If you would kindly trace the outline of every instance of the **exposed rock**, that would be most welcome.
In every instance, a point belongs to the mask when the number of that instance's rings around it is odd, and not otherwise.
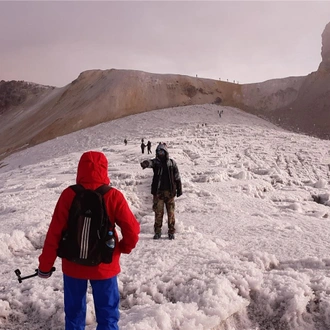
[[[330,139],[330,23],[328,23],[325,28],[322,34],[322,61],[319,67],[318,71],[312,73],[305,77],[299,89],[298,95],[294,101],[277,109],[271,114],[265,112],[265,117],[270,119],[282,127],[287,129],[303,133],[325,139]]]
[[[3,80],[0,83],[0,115],[7,111],[22,104],[27,104],[28,102],[33,103],[49,89],[54,89],[54,87],[40,85],[23,81],[9,81],[7,82]]]
[[[16,110],[9,115],[5,114],[1,118],[3,125],[0,129],[0,140],[5,142],[0,145],[0,157],[4,157],[20,148],[34,145],[62,135],[66,134],[107,121],[147,111],[179,106],[210,103],[226,105],[232,104],[232,93],[240,93],[241,85],[208,79],[203,79],[181,75],[159,74],[153,74],[140,71],[110,69],[112,70],[91,70],[81,73],[77,79],[63,88],[56,88],[42,97],[26,112]]]
[[[281,126],[285,128],[326,139],[330,139],[330,132],[329,128],[330,118],[330,73],[321,72],[317,71],[308,75],[300,89],[299,94],[296,100],[286,108],[278,109],[276,113],[281,122]]]
[[[297,98],[300,88],[306,77],[290,77],[286,78],[269,80],[261,83],[248,84],[242,85],[242,95],[235,95],[233,96],[247,107],[244,109],[254,113],[261,114],[265,112],[271,112],[279,108],[287,106]]]
[[[318,71],[322,71],[329,72],[330,74],[330,23],[328,23],[325,28],[325,29],[322,34],[322,49],[321,51],[322,61],[320,64]]]

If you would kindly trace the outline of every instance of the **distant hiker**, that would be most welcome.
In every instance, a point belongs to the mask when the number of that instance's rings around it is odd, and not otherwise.
[[[108,161],[103,153],[95,151],[88,151],[81,156],[78,166],[76,181],[77,185],[67,188],[62,192],[56,205],[39,260],[38,276],[42,278],[49,278],[52,274],[51,270],[54,264],[63,233],[71,232],[67,220],[76,214],[69,211],[76,206],[73,202],[78,196],[73,189],[79,185],[83,192],[81,196],[95,196],[91,190],[106,188],[103,197],[105,211],[109,217],[109,226],[114,223],[120,228],[122,240],[118,241],[118,236],[114,229],[114,243],[112,259],[111,263],[103,263],[103,253],[101,263],[89,266],[62,258],[62,265],[64,288],[65,330],[85,329],[86,317],[86,293],[89,281],[92,288],[97,325],[97,329],[109,329],[118,330],[120,293],[118,289],[117,276],[120,271],[120,265],[119,261],[121,253],[128,254],[137,245],[140,227],[125,198],[121,192],[115,188],[109,189],[110,180],[108,176]],[[82,214],[78,213],[78,218],[82,223],[85,241],[81,243],[90,243],[90,233],[96,231],[95,225],[101,215],[96,210],[91,209]],[[79,258],[90,258],[85,251],[89,251],[89,244],[83,244],[83,251],[80,244],[76,246],[80,251]],[[101,241],[98,246],[104,247],[107,242]],[[90,197],[86,203],[92,203]],[[106,250],[104,255],[106,259],[108,250]],[[97,206],[100,203],[98,199]]]
[[[148,154],[151,154],[152,153],[151,148],[151,143],[152,142],[148,141],[147,146]]]
[[[144,153],[144,151],[147,145],[144,144],[143,139],[141,143],[141,149],[143,155]]]
[[[153,196],[153,211],[155,212],[154,233],[154,239],[159,239],[161,236],[164,212],[164,205],[166,208],[168,219],[168,239],[174,239],[175,229],[175,203],[174,198],[182,195],[182,186],[179,171],[176,162],[172,159],[170,159],[166,144],[161,143],[157,146],[156,153],[156,158],[144,161],[140,164],[143,169],[148,168],[152,168],[154,174],[151,187],[151,193]]]
[[[220,119],[223,113],[223,110],[220,111],[219,109],[219,111],[218,112]]]
[[[127,144],[127,139],[125,137],[124,141],[125,147]]]

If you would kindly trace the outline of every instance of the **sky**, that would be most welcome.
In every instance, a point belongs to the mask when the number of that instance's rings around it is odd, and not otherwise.
[[[0,80],[22,80],[59,87],[65,86],[78,77],[81,72],[92,69],[120,69],[139,70],[154,73],[180,74],[198,77],[234,81],[244,84],[292,76],[305,76],[312,72],[316,71],[321,61],[321,35],[330,19],[330,1],[304,1],[151,1],[38,1],[0,1]]]
[[[121,257],[122,271],[118,277],[121,298],[119,327],[123,330],[324,330],[330,329],[330,267],[329,184],[330,142],[285,131],[238,109],[213,105],[201,105],[159,110],[131,116],[105,123],[58,138],[16,153],[3,160],[0,166],[0,330],[62,330],[64,326],[62,273],[60,259],[54,264],[57,269],[49,279],[34,277],[19,283],[13,270],[20,269],[22,277],[33,274],[38,265],[38,260],[54,207],[63,189],[75,182],[77,165],[81,154],[89,149],[103,151],[109,161],[109,176],[113,186],[123,193],[141,226],[140,240],[132,253]],[[176,199],[176,236],[174,241],[167,240],[166,214],[164,219],[163,238],[156,241],[152,239],[154,218],[150,188],[153,170],[140,168],[140,162],[152,156],[159,141],[167,142],[170,155],[178,164],[183,186],[183,195]],[[93,300],[89,287],[88,292],[87,330],[96,329]],[[152,155],[142,154],[140,148],[141,137],[152,142]],[[314,202],[313,195],[321,198],[322,204]],[[219,110],[224,110],[220,119]]]

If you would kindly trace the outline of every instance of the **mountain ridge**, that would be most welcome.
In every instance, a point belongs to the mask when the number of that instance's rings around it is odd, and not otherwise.
[[[322,138],[329,138],[330,106],[330,58],[329,54],[330,42],[330,22],[322,34],[322,61],[317,71],[305,76],[274,79],[259,83],[241,84],[217,80],[173,74],[155,74],[142,71],[113,69],[105,70],[88,70],[83,72],[74,80],[66,86],[59,88],[48,86],[42,94],[31,91],[31,95],[18,104],[12,104],[10,108],[0,114],[2,124],[0,130],[0,138],[3,142],[0,147],[0,160],[16,151],[81,129],[123,117],[153,110],[189,105],[214,104],[238,108],[268,120],[288,130],[297,131]]]

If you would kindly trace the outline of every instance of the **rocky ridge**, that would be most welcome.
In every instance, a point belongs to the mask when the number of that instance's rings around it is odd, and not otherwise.
[[[317,71],[303,77],[291,77],[252,84],[240,84],[180,75],[166,74],[154,74],[140,71],[126,70],[90,70],[81,73],[78,78],[62,88],[57,88],[32,84],[28,89],[29,83],[0,81],[0,116],[2,124],[0,128],[0,160],[20,149],[40,143],[59,136],[107,121],[147,111],[180,106],[211,103],[220,105],[236,107],[269,120],[285,128],[329,139],[330,107],[330,22],[322,34],[322,61]]]
[[[330,72],[330,22],[326,25],[325,29],[322,34],[322,47],[321,51],[322,61],[318,69],[318,72]]]

